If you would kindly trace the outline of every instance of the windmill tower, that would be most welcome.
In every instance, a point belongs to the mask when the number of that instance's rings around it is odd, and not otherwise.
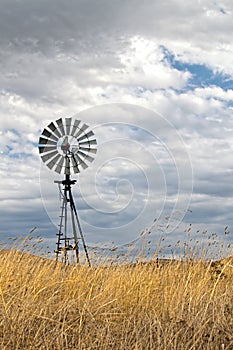
[[[53,170],[58,174],[64,173],[64,181],[53,181],[58,184],[62,198],[61,212],[55,252],[57,262],[61,256],[63,262],[68,263],[68,253],[71,251],[75,252],[76,260],[79,264],[79,240],[81,239],[88,264],[91,265],[80,222],[72,193],[72,187],[77,181],[71,179],[71,174],[77,174],[88,167],[88,163],[94,160],[93,155],[97,153],[96,145],[97,143],[93,131],[89,130],[89,126],[83,123],[79,120],[74,120],[71,118],[61,118],[53,122],[51,122],[43,131],[39,140],[39,151],[42,161],[47,165],[49,169]]]

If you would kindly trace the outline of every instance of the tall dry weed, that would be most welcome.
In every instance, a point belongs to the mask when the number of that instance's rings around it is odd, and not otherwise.
[[[213,263],[200,259],[194,260],[188,257],[184,261],[168,260],[157,260],[143,263],[121,264],[114,266],[99,265],[95,267],[54,265],[54,261],[13,250],[4,251],[0,251],[0,338],[1,350],[34,349],[62,350],[67,349],[87,349],[162,350],[233,349],[233,289],[232,260],[228,259]]]

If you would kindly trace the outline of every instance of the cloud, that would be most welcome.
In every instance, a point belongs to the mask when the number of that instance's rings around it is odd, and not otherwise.
[[[81,119],[92,127],[98,139],[98,151],[95,161],[88,170],[80,174],[79,183],[74,189],[82,222],[90,240],[123,242],[135,238],[140,231],[157,217],[182,211],[176,222],[191,220],[183,215],[189,206],[193,209],[192,220],[204,226],[208,224],[213,229],[232,223],[230,205],[232,190],[231,182],[232,120],[232,91],[230,83],[232,79],[232,6],[230,0],[225,0],[219,5],[212,1],[186,2],[168,0],[164,2],[138,1],[90,1],[42,1],[38,3],[27,0],[2,1],[0,20],[0,60],[1,64],[0,77],[0,171],[2,179],[0,209],[5,219],[1,222],[0,231],[16,233],[20,222],[21,232],[37,225],[48,238],[58,229],[49,222],[49,217],[57,225],[59,209],[59,197],[57,187],[53,182],[58,177],[46,168],[40,171],[37,143],[42,129],[52,121],[62,117],[73,116]],[[43,209],[39,184],[48,216]],[[193,185],[193,200],[189,203]]]

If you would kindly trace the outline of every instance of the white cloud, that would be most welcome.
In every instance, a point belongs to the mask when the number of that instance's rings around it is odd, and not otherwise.
[[[186,209],[189,201],[191,172],[189,160],[190,156],[194,172],[193,220],[204,225],[211,222],[217,210],[209,204],[216,200],[220,214],[215,222],[216,227],[232,223],[230,204],[231,197],[232,111],[232,89],[206,82],[205,86],[191,86],[190,80],[195,78],[189,70],[189,64],[203,65],[209,68],[213,75],[217,72],[227,75],[224,79],[232,80],[232,5],[230,0],[222,1],[221,6],[209,0],[183,2],[168,0],[162,2],[140,1],[79,1],[68,4],[61,1],[9,1],[2,2],[0,24],[0,66],[0,122],[1,132],[0,137],[1,177],[5,179],[0,188],[1,196],[0,208],[5,220],[0,231],[17,232],[17,220],[23,229],[23,222],[29,220],[32,227],[37,219],[44,231],[50,225],[41,221],[46,219],[39,198],[39,160],[36,145],[40,132],[50,121],[80,113],[78,117],[93,127],[100,141],[96,160],[86,172],[80,175],[80,189],[84,196],[77,196],[83,223],[94,241],[95,228],[90,225],[107,226],[107,232],[99,230],[97,236],[111,241],[115,234],[108,228],[121,226],[119,241],[135,238],[136,233],[163,211],[170,213],[176,204],[180,187],[178,206]],[[41,178],[42,192],[49,215],[57,225],[58,198],[57,189],[52,183],[56,176],[46,169]],[[99,214],[98,210],[120,210],[118,216]],[[168,121],[155,117],[153,113],[134,106],[146,107],[163,115]],[[179,69],[169,59],[169,53],[179,62]],[[143,172],[149,182],[149,198],[147,202],[147,185]],[[189,153],[182,146],[180,135],[185,141]],[[141,211],[143,215],[137,221],[133,221]],[[115,102],[126,103],[126,105],[111,105]],[[85,108],[99,106],[85,112]],[[96,207],[96,212],[91,211],[90,206]],[[99,195],[93,186],[96,182]],[[133,226],[123,226],[130,222]]]
[[[125,53],[120,55],[120,59],[122,66],[121,68],[116,70],[113,77],[115,82],[136,87],[141,87],[144,89],[150,89],[167,88],[171,87],[176,88],[180,88],[184,87],[191,75],[187,72],[181,72],[170,67],[166,61],[162,49],[155,42],[138,37],[133,37],[131,40],[131,44],[129,48]]]

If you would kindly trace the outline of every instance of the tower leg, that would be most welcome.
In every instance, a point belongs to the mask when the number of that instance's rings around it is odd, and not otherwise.
[[[74,213],[79,230],[80,236],[82,240],[83,246],[85,253],[88,264],[91,268],[91,263],[89,257],[86,244],[85,243],[84,237],[80,223],[77,212],[73,198],[71,190],[71,187],[69,193],[70,199],[71,211]]]
[[[65,210],[64,225],[64,243],[63,252],[64,258],[64,262],[66,265],[68,261],[67,246],[67,212],[68,210],[67,205],[68,201],[67,194],[66,190],[64,190],[65,209],[64,212]]]
[[[77,264],[79,264],[79,246],[77,233],[76,229],[75,218],[74,211],[73,209],[71,200],[70,199],[70,203],[71,217],[72,225],[74,240],[75,244],[74,249],[75,251]]]
[[[56,262],[58,262],[60,252],[62,247],[61,246],[61,241],[63,234],[62,230],[63,226],[63,220],[66,215],[67,209],[67,200],[65,196],[64,194],[63,198],[61,210],[61,214],[60,219],[59,228],[57,236],[58,236],[57,243],[56,242],[57,248],[55,252],[56,254]],[[65,227],[66,225],[66,217],[65,219]]]

